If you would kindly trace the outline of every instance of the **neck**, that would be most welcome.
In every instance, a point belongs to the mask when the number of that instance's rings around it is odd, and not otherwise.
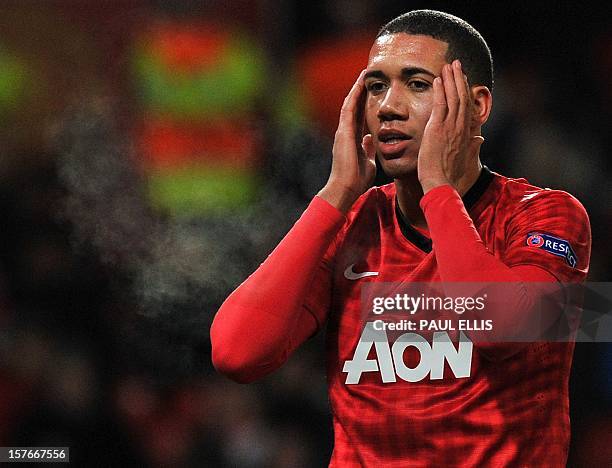
[[[398,205],[403,215],[408,222],[414,226],[420,228],[427,228],[426,220],[419,204],[423,195],[423,190],[419,181],[416,172],[404,178],[395,180]],[[456,182],[451,184],[457,191],[462,198],[474,184],[480,175],[482,165],[478,158],[475,164],[459,178]]]

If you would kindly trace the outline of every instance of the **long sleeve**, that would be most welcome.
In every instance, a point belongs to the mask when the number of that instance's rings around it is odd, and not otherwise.
[[[550,283],[570,278],[567,267],[561,259],[557,259],[557,263],[553,263],[546,252],[537,252],[539,257],[533,255],[525,241],[525,233],[519,230],[515,233],[509,233],[517,239],[508,239],[509,248],[519,251],[526,245],[525,251],[532,256],[526,261],[524,257],[519,261],[512,258],[520,256],[509,252],[505,255],[507,264],[488,250],[482,241],[457,192],[449,184],[432,190],[423,197],[421,204],[430,232],[439,273],[442,281],[448,283],[503,283],[504,302],[495,304],[486,309],[486,318],[492,318],[498,332],[506,336],[519,335],[531,326],[529,314],[540,297],[542,283]],[[494,349],[501,350],[502,357],[508,357],[510,348],[496,347],[483,340],[480,347],[485,354]],[[531,216],[530,222],[532,227],[538,226],[538,210],[532,206],[526,209],[524,216]],[[547,227],[553,227],[555,222],[554,217],[547,217]],[[548,320],[552,321],[555,317],[548,315]],[[513,346],[512,349],[519,350],[520,346]],[[493,332],[488,336],[492,337],[497,335]],[[487,336],[481,333],[480,338]]]
[[[521,277],[518,272],[506,265],[487,250],[465,208],[462,200],[456,190],[449,185],[445,185],[432,190],[423,197],[420,204],[426,218],[434,248],[440,276],[443,282],[521,282]],[[532,273],[536,278],[542,281],[554,281],[555,277],[545,271],[542,276]]]
[[[279,368],[298,346],[317,331],[327,312],[331,293],[331,273],[326,252],[332,250],[334,240],[345,220],[343,214],[321,198],[316,197],[284,238],[259,268],[232,293],[222,305],[216,315],[211,328],[212,357],[215,368],[238,382],[251,382]]]

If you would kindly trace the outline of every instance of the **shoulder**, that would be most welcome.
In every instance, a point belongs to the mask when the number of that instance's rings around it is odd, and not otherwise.
[[[566,191],[539,187],[528,183],[526,179],[514,179],[495,174],[498,187],[499,202],[508,216],[513,216],[554,217],[571,217],[588,223],[588,214],[581,202],[575,197]]]
[[[347,215],[348,225],[362,220],[362,218],[383,217],[387,217],[392,213],[396,191],[394,183],[390,183],[383,186],[372,187],[359,197]]]
[[[504,240],[507,249],[505,256],[510,265],[523,264],[546,265],[548,270],[558,278],[568,280],[579,274],[586,275],[590,258],[591,234],[589,219],[584,206],[572,195],[564,191],[538,187],[530,184],[525,179],[511,179],[500,176],[499,183],[499,203],[496,210],[502,215]],[[559,258],[567,261],[559,263]]]
[[[346,216],[346,221],[338,237],[344,241],[349,239],[363,243],[366,239],[373,242],[376,237],[378,232],[392,226],[394,222],[395,190],[395,185],[392,183],[387,185],[378,187],[372,187],[359,197]]]

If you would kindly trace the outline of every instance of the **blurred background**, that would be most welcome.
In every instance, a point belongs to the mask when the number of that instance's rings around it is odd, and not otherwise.
[[[297,352],[283,368],[257,384],[237,385],[214,373],[210,359],[209,325],[221,301],[263,260],[328,178],[332,139],[343,97],[366,62],[372,40],[381,24],[410,9],[433,8],[456,14],[474,25],[489,42],[495,62],[494,112],[484,130],[483,160],[491,169],[538,185],[567,190],[582,200],[592,220],[593,240],[590,281],[612,281],[612,186],[611,182],[612,28],[607,7],[583,7],[575,2],[442,2],[350,0],[299,2],[295,0],[172,1],[4,0],[0,1],[0,207],[3,223],[0,233],[0,446],[71,446],[71,460],[80,466],[129,466],[292,467],[326,466],[332,447],[331,419],[327,401],[322,337],[318,335]],[[577,344],[571,383],[572,441],[569,466],[612,466],[612,344]]]

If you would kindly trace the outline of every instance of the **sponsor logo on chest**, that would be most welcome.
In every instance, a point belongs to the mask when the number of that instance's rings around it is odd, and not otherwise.
[[[409,382],[417,382],[429,378],[429,380],[439,380],[443,378],[445,363],[449,365],[451,371],[455,378],[463,378],[470,377],[472,363],[473,343],[461,332],[458,348],[455,347],[447,332],[434,332],[431,344],[422,336],[415,333],[406,333],[401,335],[390,345],[386,332],[375,328],[374,322],[367,322],[354,352],[353,359],[345,361],[342,371],[347,374],[345,384],[358,384],[363,373],[379,373],[383,383],[395,383],[398,377],[402,380]],[[404,352],[410,347],[414,347],[420,355],[419,363],[414,367],[409,367],[404,360]],[[376,358],[367,359],[373,347]]]

